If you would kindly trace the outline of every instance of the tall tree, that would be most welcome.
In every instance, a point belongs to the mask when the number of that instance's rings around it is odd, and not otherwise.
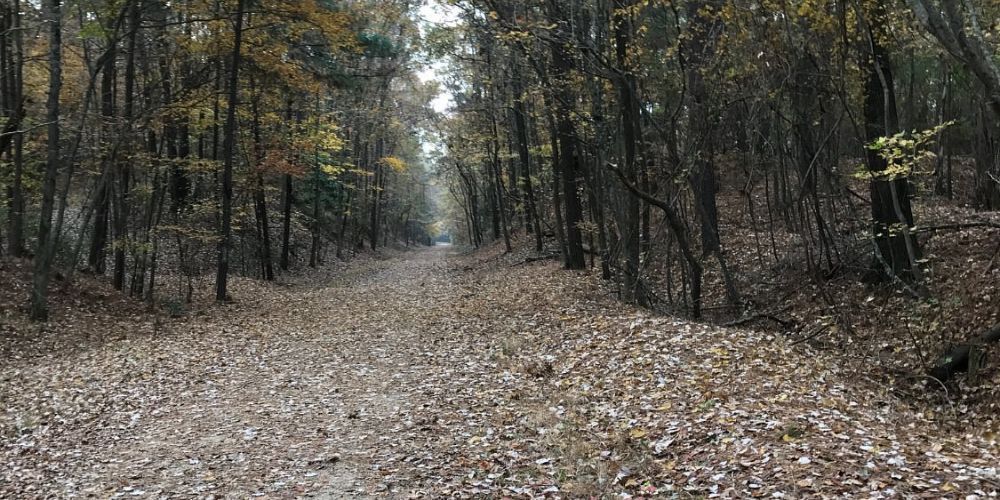
[[[921,277],[919,266],[920,249],[913,232],[914,220],[910,203],[910,191],[908,178],[902,173],[888,171],[889,165],[881,151],[869,146],[866,150],[867,167],[871,173],[870,190],[872,209],[874,248],[873,272],[875,277],[888,278],[899,278],[912,282],[919,282]],[[885,47],[887,19],[886,5],[880,0],[873,3],[873,8],[867,12],[860,12],[865,38],[865,46],[862,50],[863,69],[865,73],[864,104],[865,134],[869,142],[873,142],[896,133],[899,127],[894,78],[888,52]]]
[[[60,94],[62,86],[62,14],[60,0],[47,0],[43,5],[48,26],[49,40],[48,54],[49,74],[48,96],[46,106],[47,132],[47,155],[42,188],[42,197],[38,233],[38,248],[34,262],[30,316],[33,320],[44,321],[48,319],[48,287],[51,277],[58,235],[52,228],[52,219],[55,202],[56,183],[61,163],[60,152]]]
[[[579,192],[580,164],[577,148],[578,139],[573,118],[576,99],[572,86],[573,56],[568,47],[572,47],[573,12],[572,5],[554,0],[549,0],[546,5],[549,20],[556,25],[554,36],[549,43],[553,68],[552,78],[557,89],[555,93],[557,112],[557,128],[555,132],[558,139],[559,159],[559,172],[562,178],[562,193],[564,198],[567,254],[564,265],[568,269],[584,269],[586,265],[581,228],[583,221],[583,208]]]
[[[5,67],[0,69],[4,83],[4,99],[7,122],[4,128],[0,146],[0,154],[6,153],[12,162],[13,169],[7,199],[7,247],[10,254],[15,257],[22,257],[25,252],[24,219],[25,202],[24,187],[24,134],[18,131],[22,127],[26,111],[25,106],[23,73],[24,61],[23,30],[21,24],[22,17],[20,0],[16,0],[6,5],[4,10],[5,28],[3,43]]]
[[[221,178],[221,214],[216,283],[216,300],[221,302],[229,299],[228,286],[232,233],[233,170],[236,157],[237,112],[239,88],[239,72],[242,60],[242,44],[245,9],[245,0],[238,0],[234,20],[234,39],[227,90],[227,113],[224,132],[223,161],[223,172]]]
[[[624,148],[624,163],[621,168],[630,183],[639,186],[640,168],[639,146],[642,142],[639,111],[640,105],[638,94],[639,90],[633,66],[635,54],[633,43],[634,31],[633,15],[635,2],[631,0],[616,0],[614,4],[615,48],[616,61],[621,73],[616,80],[618,91],[620,115]],[[620,239],[626,263],[624,274],[624,300],[646,305],[647,299],[641,287],[640,266],[640,198],[636,196],[627,196],[619,223]]]

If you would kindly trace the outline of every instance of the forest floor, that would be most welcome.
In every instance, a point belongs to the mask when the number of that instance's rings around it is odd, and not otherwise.
[[[53,322],[42,327],[29,324],[10,301],[27,296],[25,267],[8,261],[0,266],[0,384],[0,497],[316,497],[320,498],[677,496],[780,497],[846,496],[859,497],[995,495],[1000,491],[1000,453],[995,432],[961,420],[961,408],[902,398],[890,387],[839,357],[774,333],[720,328],[644,313],[617,303],[593,274],[562,271],[554,261],[524,263],[524,254],[502,255],[497,247],[467,256],[444,246],[334,267],[267,285],[236,279],[233,304],[197,308],[179,318],[155,317],[100,286],[57,286]]]

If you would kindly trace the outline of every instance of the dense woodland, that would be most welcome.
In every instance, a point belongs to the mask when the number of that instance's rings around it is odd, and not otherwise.
[[[995,2],[903,1],[798,1],[792,2],[587,0],[536,2],[458,2],[462,24],[437,36],[432,47],[452,55],[456,108],[442,126],[449,149],[438,168],[447,171],[465,241],[478,246],[492,239],[511,247],[511,235],[523,229],[538,249],[561,259],[567,269],[598,268],[624,302],[741,325],[757,318],[786,331],[794,322],[773,311],[793,309],[790,290],[808,282],[819,299],[820,329],[853,330],[859,315],[897,316],[876,328],[890,330],[920,314],[913,327],[935,338],[960,343],[997,340],[1000,315],[995,291],[1000,240],[995,212],[1000,208],[1000,67],[997,59],[1000,13]],[[943,286],[940,281],[957,278],[945,263],[966,258],[990,289],[973,324],[938,324],[939,302],[964,293]],[[843,310],[837,302],[857,302],[859,290],[902,296],[893,313]],[[932,237],[947,239],[966,229],[986,248],[974,257],[938,247],[930,254],[923,248]],[[966,359],[946,354],[933,373],[946,379]]]
[[[295,265],[320,266],[326,258],[342,257],[364,246],[373,249],[389,241],[427,241],[428,204],[416,125],[426,118],[424,103],[431,91],[415,77],[413,60],[418,32],[407,2],[296,2],[128,1],[3,3],[0,54],[4,124],[2,144],[5,209],[4,254],[34,259],[31,317],[47,318],[46,292],[53,274],[91,273],[105,276],[121,293],[152,303],[182,304],[191,299],[194,278],[214,271],[217,300],[227,300],[227,278],[232,272],[268,280]]]
[[[0,497],[632,498],[637,497],[984,497],[997,495],[1000,315],[1000,2],[982,0],[0,0],[0,464]]]
[[[703,317],[706,290],[720,284],[732,312],[753,308],[753,284],[762,271],[783,267],[818,285],[849,274],[862,285],[894,288],[919,301],[933,300],[933,261],[921,248],[929,227],[917,207],[947,203],[986,212],[1000,208],[1000,70],[996,61],[997,11],[989,2],[739,2],[458,2],[448,5],[458,21],[420,31],[415,6],[405,2],[135,2],[4,3],[0,72],[5,124],[0,147],[6,196],[4,253],[34,262],[31,317],[45,320],[50,277],[83,272],[106,276],[117,290],[153,304],[191,301],[194,278],[214,272],[216,298],[225,301],[231,272],[273,280],[276,273],[387,244],[428,242],[442,230],[475,247],[500,239],[509,250],[520,231],[534,241],[535,251],[556,253],[570,270],[598,266],[625,302]],[[437,84],[422,83],[415,72],[421,56],[446,59],[454,106],[445,118],[429,109]],[[997,229],[996,222],[970,215],[942,230]],[[444,213],[436,221],[430,191],[443,199]],[[980,328],[987,332],[998,314],[995,306]],[[424,148],[442,142],[428,159]]]

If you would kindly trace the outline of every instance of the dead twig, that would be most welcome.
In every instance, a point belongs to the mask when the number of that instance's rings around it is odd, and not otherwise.
[[[787,311],[792,305],[788,305],[778,311],[770,312],[761,312],[744,316],[740,318],[724,324],[721,326],[728,327],[733,327],[743,325],[759,319],[764,319],[772,321],[779,324],[784,327],[792,327],[796,324],[792,321],[783,319],[777,316],[777,314]]]
[[[831,325],[827,324],[823,324],[813,332],[807,336],[791,343],[790,345],[793,346],[809,341],[814,339],[827,330],[828,330]]]

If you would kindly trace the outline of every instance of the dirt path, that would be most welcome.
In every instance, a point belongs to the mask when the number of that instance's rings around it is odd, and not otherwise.
[[[108,330],[130,325],[136,332],[114,340],[84,343],[46,356],[7,360],[0,368],[0,497],[281,498],[599,497],[652,494],[747,497],[990,495],[1000,489],[995,436],[980,422],[963,422],[958,405],[927,406],[896,397],[889,382],[860,370],[834,353],[815,351],[763,332],[721,329],[635,311],[616,302],[594,278],[564,271],[554,263],[522,264],[523,256],[455,255],[449,248],[433,248],[382,261],[364,261],[270,286],[238,279],[235,304],[152,326],[144,314],[108,322]]]
[[[5,448],[7,466],[0,478],[0,493],[16,496],[29,493],[63,495],[78,494],[152,496],[176,494],[242,496],[258,494],[281,496],[315,494],[328,498],[362,497],[370,493],[393,493],[396,462],[418,467],[422,457],[409,455],[420,443],[406,442],[406,453],[396,453],[402,434],[434,440],[432,423],[415,417],[451,392],[464,390],[462,382],[442,387],[441,374],[454,369],[446,351],[435,348],[444,340],[439,331],[461,324],[461,312],[454,307],[465,292],[453,279],[446,261],[449,249],[442,247],[410,253],[406,258],[372,263],[323,284],[289,286],[247,309],[236,306],[222,317],[182,324],[155,337],[139,337],[58,357],[4,366],[6,414],[19,433]]]

